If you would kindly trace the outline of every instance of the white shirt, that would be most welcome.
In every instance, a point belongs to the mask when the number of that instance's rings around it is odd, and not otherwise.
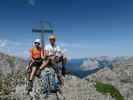
[[[64,55],[64,51],[62,50],[60,46],[55,45],[54,47],[49,44],[47,45],[46,45],[45,49],[48,53],[48,55],[56,55],[61,54],[59,55]]]

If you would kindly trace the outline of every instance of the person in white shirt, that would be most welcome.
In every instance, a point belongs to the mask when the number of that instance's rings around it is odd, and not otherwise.
[[[52,62],[54,59],[54,62],[61,62],[62,63],[60,68],[56,68],[58,67],[56,65],[55,70],[57,70],[57,72],[56,72],[58,77],[61,84],[61,85],[65,85],[64,84],[63,76],[65,75],[65,66],[64,66],[67,60],[67,58],[64,52],[64,51],[60,46],[56,45],[56,39],[55,35],[51,35],[50,34],[49,39],[50,44],[46,45],[45,49],[47,53],[47,54],[50,58]]]

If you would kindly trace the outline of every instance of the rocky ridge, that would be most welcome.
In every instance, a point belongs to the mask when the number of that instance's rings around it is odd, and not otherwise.
[[[106,68],[101,69],[95,73],[92,74],[82,79],[77,77],[73,75],[68,75],[64,78],[65,82],[65,84],[63,88],[62,87],[64,97],[67,98],[64,100],[116,100],[113,98],[108,94],[103,94],[97,91],[95,87],[96,81],[101,81],[101,82],[110,84],[116,87],[124,97],[125,99],[126,100],[133,100],[133,90],[132,86],[133,82],[133,59],[127,59],[129,60],[125,60],[122,62],[117,61],[113,63],[113,67],[112,69]],[[0,90],[0,100],[41,100],[45,100],[44,95],[40,90],[41,90],[41,83],[40,79],[36,78],[34,83],[34,87],[33,91],[30,96],[27,96],[25,93],[26,80],[25,77],[25,70],[24,65],[25,67],[25,62],[23,61],[19,61],[19,63],[13,62],[17,60],[12,60],[12,57],[8,56],[10,55],[0,54],[0,70],[2,73],[0,74],[9,74],[9,78],[5,77],[6,78],[0,77],[5,81],[9,81],[6,83],[11,83],[6,85],[5,86],[4,88],[3,85],[0,85],[0,87],[3,91],[4,89],[7,86],[11,88],[7,88],[6,92],[2,93],[2,92],[4,92]],[[49,97],[47,100],[56,100],[56,95],[54,94],[50,96]],[[60,100],[64,99],[61,96],[60,95]],[[14,74],[11,73],[14,73],[10,70],[15,70]],[[14,67],[11,67],[11,64],[14,64]],[[10,61],[6,60],[10,57]],[[7,90],[11,90],[13,91],[8,91],[7,93]],[[15,58],[13,57],[13,59],[17,59]],[[5,67],[7,68],[2,68]],[[20,68],[21,70],[18,69]]]

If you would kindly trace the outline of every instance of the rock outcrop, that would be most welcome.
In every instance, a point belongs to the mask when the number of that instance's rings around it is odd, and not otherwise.
[[[26,65],[25,61],[21,58],[20,58],[13,56],[8,55],[1,53],[0,54],[0,73],[4,75],[15,73],[19,72],[20,71],[24,71],[26,66]]]
[[[97,72],[94,74],[90,75],[86,77],[87,80],[100,81],[104,82],[105,83],[111,84],[117,88],[123,96],[124,96],[125,100],[133,100],[133,86],[132,88],[133,80],[133,59],[131,58],[126,60],[125,59],[122,63],[122,60],[118,60],[113,63],[113,67],[112,70],[107,68],[102,69]]]
[[[66,100],[116,100],[113,98],[108,94],[103,94],[97,91],[95,87],[96,83],[96,81],[100,81],[104,83],[110,84],[116,87],[125,99],[126,100],[133,100],[133,86],[132,88],[133,80],[133,59],[129,59],[124,61],[120,60],[115,61],[111,64],[113,65],[112,69],[110,69],[106,67],[82,79],[76,76],[72,75],[66,75],[65,79],[64,77],[65,83],[65,84],[63,88],[62,88],[63,96],[60,96],[62,95],[58,96],[61,98],[58,100],[63,100],[63,97],[64,95],[65,99]],[[34,82],[34,86],[33,91],[29,94],[31,95],[26,95],[25,87],[26,87],[26,78],[25,70],[24,65],[25,67],[25,63],[22,59],[15,58],[8,55],[0,54],[0,65],[1,77],[0,77],[2,81],[0,81],[0,100],[53,100],[57,100],[57,96],[54,94],[50,95],[47,99],[45,99],[45,94],[42,93],[41,89],[42,89],[41,85],[42,83],[40,79],[36,78],[35,78]],[[9,75],[5,76],[7,73]],[[17,59],[17,62],[15,62],[16,60]],[[4,77],[2,75],[4,74]]]
[[[87,80],[81,79],[75,76],[67,75],[65,78],[65,84],[63,88],[62,89],[63,95],[65,98],[65,100],[108,100],[108,98],[110,98],[109,100],[114,100],[114,99],[107,95],[104,95],[96,91],[95,86],[94,87],[95,83],[96,82],[90,81],[88,82]],[[24,92],[25,90],[24,91],[24,86],[17,86],[16,89],[16,94],[14,94],[20,97],[19,99],[22,100],[31,100],[29,99],[38,100],[46,100],[48,99],[45,99],[45,94],[41,93],[41,86],[40,88],[41,81],[38,79],[36,79],[34,86],[33,92],[29,93],[31,94],[30,96],[26,96]],[[56,99],[56,95],[54,94],[50,95],[49,94],[48,100],[57,100],[59,99]],[[60,98],[59,100],[64,100],[62,96],[60,94]]]

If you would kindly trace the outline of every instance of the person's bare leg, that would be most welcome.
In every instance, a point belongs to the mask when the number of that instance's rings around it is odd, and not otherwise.
[[[62,76],[58,76],[59,81],[61,82],[61,86],[64,86],[64,81]]]
[[[30,77],[32,69],[31,64],[32,64],[32,60],[30,60],[26,68],[27,70],[27,80],[30,80]]]
[[[30,73],[28,71],[27,76],[27,80],[30,80]]]
[[[36,71],[36,67],[32,67],[32,69],[31,74],[30,72],[28,77],[29,77],[27,88],[27,94],[29,94],[32,90],[33,85],[33,81]]]
[[[64,85],[64,80],[62,76],[61,75],[61,81],[63,87]]]
[[[43,63],[42,64],[36,72],[36,74],[38,77],[41,73],[41,70],[45,68],[48,64],[48,61],[43,61]]]
[[[56,96],[57,100],[61,99],[59,98],[59,94],[60,93],[56,92]]]
[[[47,60],[48,61],[43,61],[43,63],[40,68],[41,71],[43,69],[48,65],[49,61]]]
[[[36,72],[36,67],[32,67],[32,72],[31,72],[29,80],[33,80],[34,77]]]

